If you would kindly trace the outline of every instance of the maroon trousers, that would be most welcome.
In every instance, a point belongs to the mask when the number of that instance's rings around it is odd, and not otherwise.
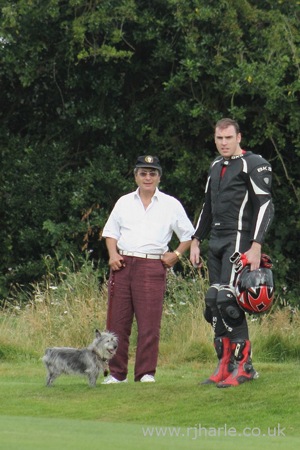
[[[161,261],[134,257],[124,256],[125,266],[119,271],[111,271],[109,280],[107,322],[107,330],[115,333],[118,337],[119,341],[117,353],[109,363],[111,375],[119,380],[123,380],[127,377],[128,369],[128,360],[129,340],[134,316],[136,317],[138,332],[134,377],[135,381],[139,381],[145,374],[155,375],[158,357],[160,330],[164,296],[166,288],[166,270]]]

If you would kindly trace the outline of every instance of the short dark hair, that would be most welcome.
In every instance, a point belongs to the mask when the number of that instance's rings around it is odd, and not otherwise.
[[[235,129],[237,134],[241,133],[240,132],[240,128],[239,125],[235,120],[228,118],[223,118],[218,121],[215,126],[215,130],[218,128],[223,129],[227,128],[232,125]]]

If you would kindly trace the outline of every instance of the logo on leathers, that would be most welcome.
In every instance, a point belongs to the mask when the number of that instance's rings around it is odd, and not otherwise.
[[[272,169],[270,166],[262,166],[261,168],[260,166],[257,170],[259,173],[265,171],[270,171],[271,173]]]

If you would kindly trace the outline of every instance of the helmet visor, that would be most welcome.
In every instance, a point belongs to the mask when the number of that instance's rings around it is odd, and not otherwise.
[[[240,286],[242,290],[260,286],[263,286],[274,287],[272,270],[264,268],[261,268],[253,271],[248,270],[241,274],[240,281]]]

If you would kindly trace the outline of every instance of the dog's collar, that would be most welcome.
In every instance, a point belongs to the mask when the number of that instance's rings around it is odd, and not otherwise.
[[[103,362],[106,363],[108,362],[108,359],[106,358],[102,358],[100,354],[94,349],[91,351],[96,354],[95,355]]]

